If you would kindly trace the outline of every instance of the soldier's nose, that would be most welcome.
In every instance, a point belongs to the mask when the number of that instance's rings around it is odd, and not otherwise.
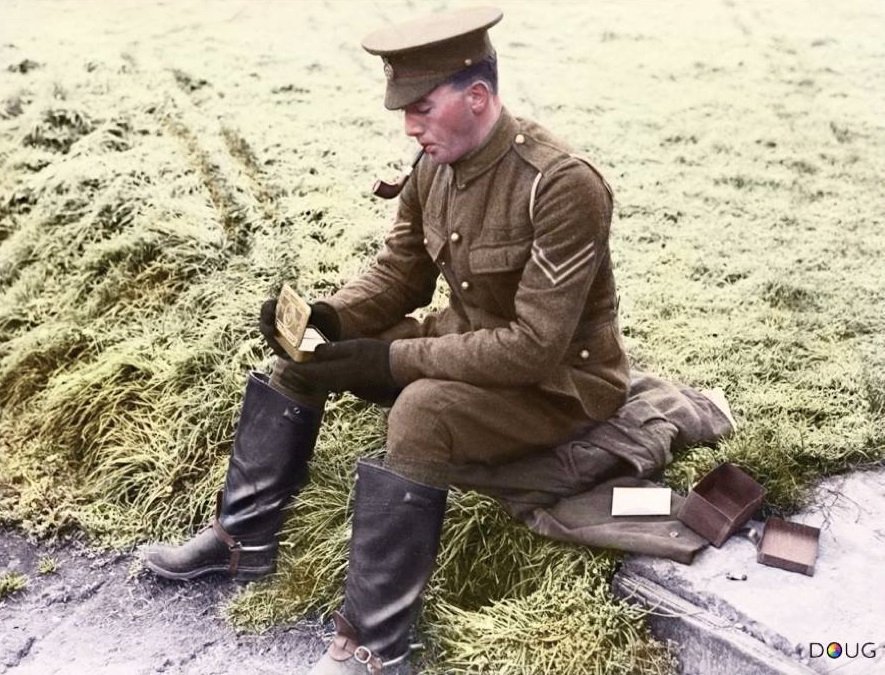
[[[423,128],[419,123],[415,116],[407,112],[404,115],[404,127],[406,135],[412,137],[417,137],[423,132]]]

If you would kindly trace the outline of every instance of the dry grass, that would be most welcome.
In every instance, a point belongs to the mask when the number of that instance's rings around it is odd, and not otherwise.
[[[76,527],[113,546],[186,535],[209,517],[214,491],[221,482],[247,370],[269,366],[253,323],[261,301],[287,279],[309,297],[322,297],[362,269],[379,248],[391,207],[366,197],[373,178],[393,176],[412,150],[380,103],[381,69],[357,48],[362,33],[409,10],[404,3],[377,2],[369,14],[348,3],[176,3],[175,13],[162,5],[125,4],[103,13],[78,3],[42,4],[10,2],[4,10],[5,39],[0,40],[0,504],[0,518],[46,536]],[[695,385],[724,387],[742,423],[741,431],[716,449],[694,448],[677,458],[665,478],[681,491],[720,460],[735,460],[767,485],[770,510],[788,512],[799,506],[818,477],[882,461],[885,400],[883,177],[881,7],[865,0],[844,8],[762,3],[644,5],[513,3],[496,33],[505,99],[514,112],[539,119],[593,158],[616,188],[617,204],[613,244],[624,329],[637,365]],[[450,501],[443,551],[423,618],[430,670],[515,673],[665,672],[672,664],[665,650],[649,638],[636,611],[612,599],[607,585],[617,557],[543,541],[511,522],[484,497],[465,493]],[[383,419],[377,410],[345,396],[334,402],[323,431],[312,478],[287,523],[279,576],[250,588],[229,609],[234,620],[255,628],[336,607],[344,570],[353,461],[383,444]]]

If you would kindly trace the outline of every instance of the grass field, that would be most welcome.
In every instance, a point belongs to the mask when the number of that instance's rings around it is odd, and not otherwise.
[[[310,299],[326,295],[366,266],[380,246],[393,207],[368,195],[375,177],[393,178],[414,151],[397,115],[383,110],[381,64],[358,48],[361,36],[384,23],[461,2],[30,2],[7,0],[0,13],[0,519],[43,535],[82,530],[95,542],[122,548],[152,539],[181,537],[211,517],[212,495],[222,480],[248,368],[268,369],[269,359],[255,327],[259,303],[288,279]],[[885,8],[874,0],[822,3],[696,2],[502,3],[506,18],[491,34],[499,52],[503,98],[509,110],[547,125],[595,162],[617,192],[612,244],[625,333],[635,365],[691,384],[724,387],[742,426],[737,434],[716,448],[694,448],[678,456],[665,478],[681,492],[722,459],[737,462],[767,486],[770,511],[788,513],[801,504],[815,478],[879,462],[885,457],[885,127]],[[640,613],[614,600],[607,587],[618,556],[543,541],[514,524],[490,501],[473,493],[451,498],[442,559],[427,602],[424,624],[429,671],[508,673],[669,672],[673,654],[646,634]],[[312,476],[287,525],[280,574],[243,592],[228,609],[233,620],[254,629],[336,607],[343,575],[351,474],[355,457],[379,450],[384,438],[382,411],[345,396],[331,403]]]

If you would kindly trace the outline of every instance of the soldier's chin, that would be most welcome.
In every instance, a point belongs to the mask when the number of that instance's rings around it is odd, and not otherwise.
[[[446,152],[438,146],[433,144],[424,147],[425,154],[433,163],[438,165],[447,164],[451,164],[458,160],[461,156],[453,157],[451,152]]]
[[[433,163],[438,164],[445,163],[441,159],[440,149],[434,144],[429,144],[424,146],[423,147],[424,153]]]

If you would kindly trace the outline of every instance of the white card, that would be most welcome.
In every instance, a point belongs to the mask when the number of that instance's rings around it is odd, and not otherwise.
[[[299,350],[305,352],[314,352],[318,345],[327,342],[326,338],[318,330],[311,326],[308,326],[305,330],[304,335],[298,347]]]
[[[614,487],[612,497],[612,516],[670,515],[671,489],[663,487]]]

